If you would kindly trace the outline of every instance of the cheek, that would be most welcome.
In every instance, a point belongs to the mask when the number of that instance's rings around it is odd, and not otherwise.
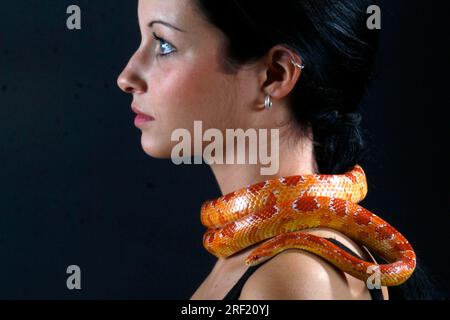
[[[186,63],[178,68],[173,67],[161,77],[153,93],[155,106],[155,110],[165,124],[173,129],[180,128],[192,129],[194,124],[194,120],[202,120],[204,128],[222,128],[229,119],[228,115],[232,114],[233,102],[233,89],[230,84],[225,75],[219,73],[212,69],[211,63],[198,64]]]

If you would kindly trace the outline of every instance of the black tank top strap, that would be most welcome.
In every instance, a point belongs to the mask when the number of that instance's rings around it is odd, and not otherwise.
[[[250,276],[260,267],[270,260],[269,259],[253,267],[249,267],[244,274],[227,294],[223,300],[238,300],[241,293],[243,287]],[[347,252],[361,259],[359,255],[346,246],[340,242],[332,238],[328,238],[326,239],[338,246]],[[383,294],[381,289],[375,289],[369,289],[369,293],[370,293],[372,300],[384,300]]]
[[[362,257],[360,256],[355,252],[340,242],[333,238],[327,238],[327,240],[328,240],[347,252],[348,253],[360,259],[362,259]],[[372,300],[384,300],[384,297],[381,288],[379,289],[376,288],[372,289],[368,289],[371,296]]]
[[[250,266],[243,275],[234,286],[227,294],[223,300],[238,300],[239,297],[241,293],[243,287],[246,282],[251,275],[260,267],[270,260],[270,259],[267,260],[255,266]]]

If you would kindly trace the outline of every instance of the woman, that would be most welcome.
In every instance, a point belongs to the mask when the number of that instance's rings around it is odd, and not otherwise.
[[[133,95],[132,109],[137,113],[136,124],[142,131],[141,144],[146,154],[158,158],[169,158],[177,142],[170,138],[175,129],[186,128],[194,137],[194,121],[201,120],[203,128],[215,128],[223,132],[228,128],[259,129],[266,128],[279,130],[279,169],[273,176],[261,175],[261,164],[210,164],[223,196],[241,188],[267,180],[297,175],[330,174],[343,174],[355,166],[362,158],[364,149],[357,107],[364,93],[374,60],[377,44],[377,31],[367,29],[367,8],[375,2],[371,0],[333,1],[322,0],[274,1],[256,1],[234,0],[221,1],[201,0],[140,0],[138,6],[139,23],[142,36],[141,44],[118,79],[118,85],[124,91]],[[209,275],[190,299],[388,299],[389,295],[386,287],[369,291],[365,282],[341,271],[317,255],[302,250],[287,249],[256,267],[248,267],[244,260],[259,244],[254,244],[225,258],[220,257]],[[367,249],[340,232],[330,228],[303,229],[302,232],[329,239],[342,248],[367,261],[375,261]]]

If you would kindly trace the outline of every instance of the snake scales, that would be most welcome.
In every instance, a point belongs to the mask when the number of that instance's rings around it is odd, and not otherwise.
[[[214,200],[205,201],[201,208],[201,223],[208,228],[203,237],[203,246],[216,257],[227,257],[254,244],[261,243],[245,260],[245,264],[254,266],[287,249],[294,248],[305,250],[321,257],[345,272],[365,282],[372,274],[369,270],[378,270],[382,286],[395,286],[403,283],[413,274],[416,264],[416,255],[410,244],[404,236],[384,220],[357,204],[364,199],[367,193],[367,183],[365,173],[361,166],[357,165],[346,173],[339,175],[313,174],[292,176],[268,180],[237,190]],[[381,256],[387,263],[379,265],[362,260],[348,253],[328,240],[302,231],[302,230],[321,227],[331,228],[341,232]]]

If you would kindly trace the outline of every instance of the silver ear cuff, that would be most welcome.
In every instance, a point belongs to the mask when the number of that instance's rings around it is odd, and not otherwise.
[[[299,69],[303,69],[306,67],[303,65],[301,65],[293,60],[291,60],[291,63],[297,67],[301,68]]]

